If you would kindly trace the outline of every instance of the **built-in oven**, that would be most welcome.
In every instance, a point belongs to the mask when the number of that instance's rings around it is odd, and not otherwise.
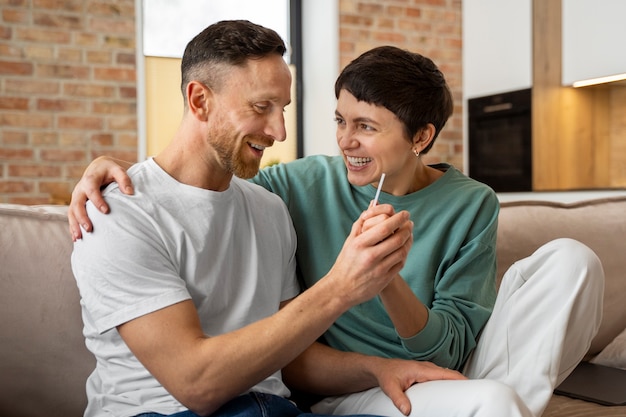
[[[492,187],[497,192],[515,192],[532,190],[532,152],[531,129],[531,89],[525,89],[469,99],[468,104],[468,136],[469,176]]]

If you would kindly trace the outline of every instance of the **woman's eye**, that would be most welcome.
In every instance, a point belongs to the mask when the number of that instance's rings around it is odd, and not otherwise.
[[[374,129],[369,125],[365,124],[360,124],[360,129],[367,131],[370,131]]]
[[[338,117],[335,117],[333,120],[339,125],[346,123],[344,121],[344,120]]]

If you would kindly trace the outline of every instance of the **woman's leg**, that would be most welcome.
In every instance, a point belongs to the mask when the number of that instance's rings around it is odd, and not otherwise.
[[[507,384],[516,391],[535,416],[541,416],[555,388],[576,367],[587,351],[600,325],[604,287],[604,276],[601,264],[595,253],[581,243],[571,239],[557,239],[541,247],[531,256],[515,263],[504,276],[492,315],[481,335],[477,346],[465,368],[465,375],[474,379],[493,379]]]
[[[507,385],[497,381],[487,380],[442,380],[416,384],[406,391],[412,407],[409,417],[531,417],[532,415],[518,395]],[[329,397],[311,407],[314,412],[328,414],[341,415],[359,413],[370,413],[393,417],[404,417],[379,387],[359,393],[335,397]]]

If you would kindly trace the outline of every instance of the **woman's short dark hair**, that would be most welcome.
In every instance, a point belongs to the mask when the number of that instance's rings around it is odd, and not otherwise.
[[[433,141],[421,153],[427,153],[431,148],[436,138],[453,112],[453,99],[444,77],[432,60],[419,54],[390,46],[382,46],[367,51],[346,66],[339,76],[335,84],[335,94],[338,99],[341,90],[344,89],[352,94],[357,100],[384,107],[394,113],[404,125],[407,136],[410,141],[419,130],[431,123],[436,129]]]
[[[225,64],[233,66],[244,66],[249,59],[257,59],[273,54],[284,55],[287,49],[283,40],[274,30],[258,25],[246,20],[224,20],[211,25],[206,28],[192,39],[186,46],[181,63],[181,74],[182,78],[181,89],[184,97],[187,84],[193,80],[198,80],[215,89],[219,89],[224,68],[218,64]]]

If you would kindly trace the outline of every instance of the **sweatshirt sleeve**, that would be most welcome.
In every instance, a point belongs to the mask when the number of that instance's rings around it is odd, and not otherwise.
[[[470,216],[471,210],[464,210],[466,217],[453,223],[454,230],[442,230],[441,245],[438,249],[443,254],[441,263],[435,273],[433,297],[429,307],[429,316],[426,326],[417,334],[412,337],[399,339],[408,354],[416,359],[433,361],[439,365],[455,369],[460,369],[476,345],[479,334],[489,318],[495,302],[496,292],[496,247],[498,204],[494,197],[485,199],[475,213]]]

